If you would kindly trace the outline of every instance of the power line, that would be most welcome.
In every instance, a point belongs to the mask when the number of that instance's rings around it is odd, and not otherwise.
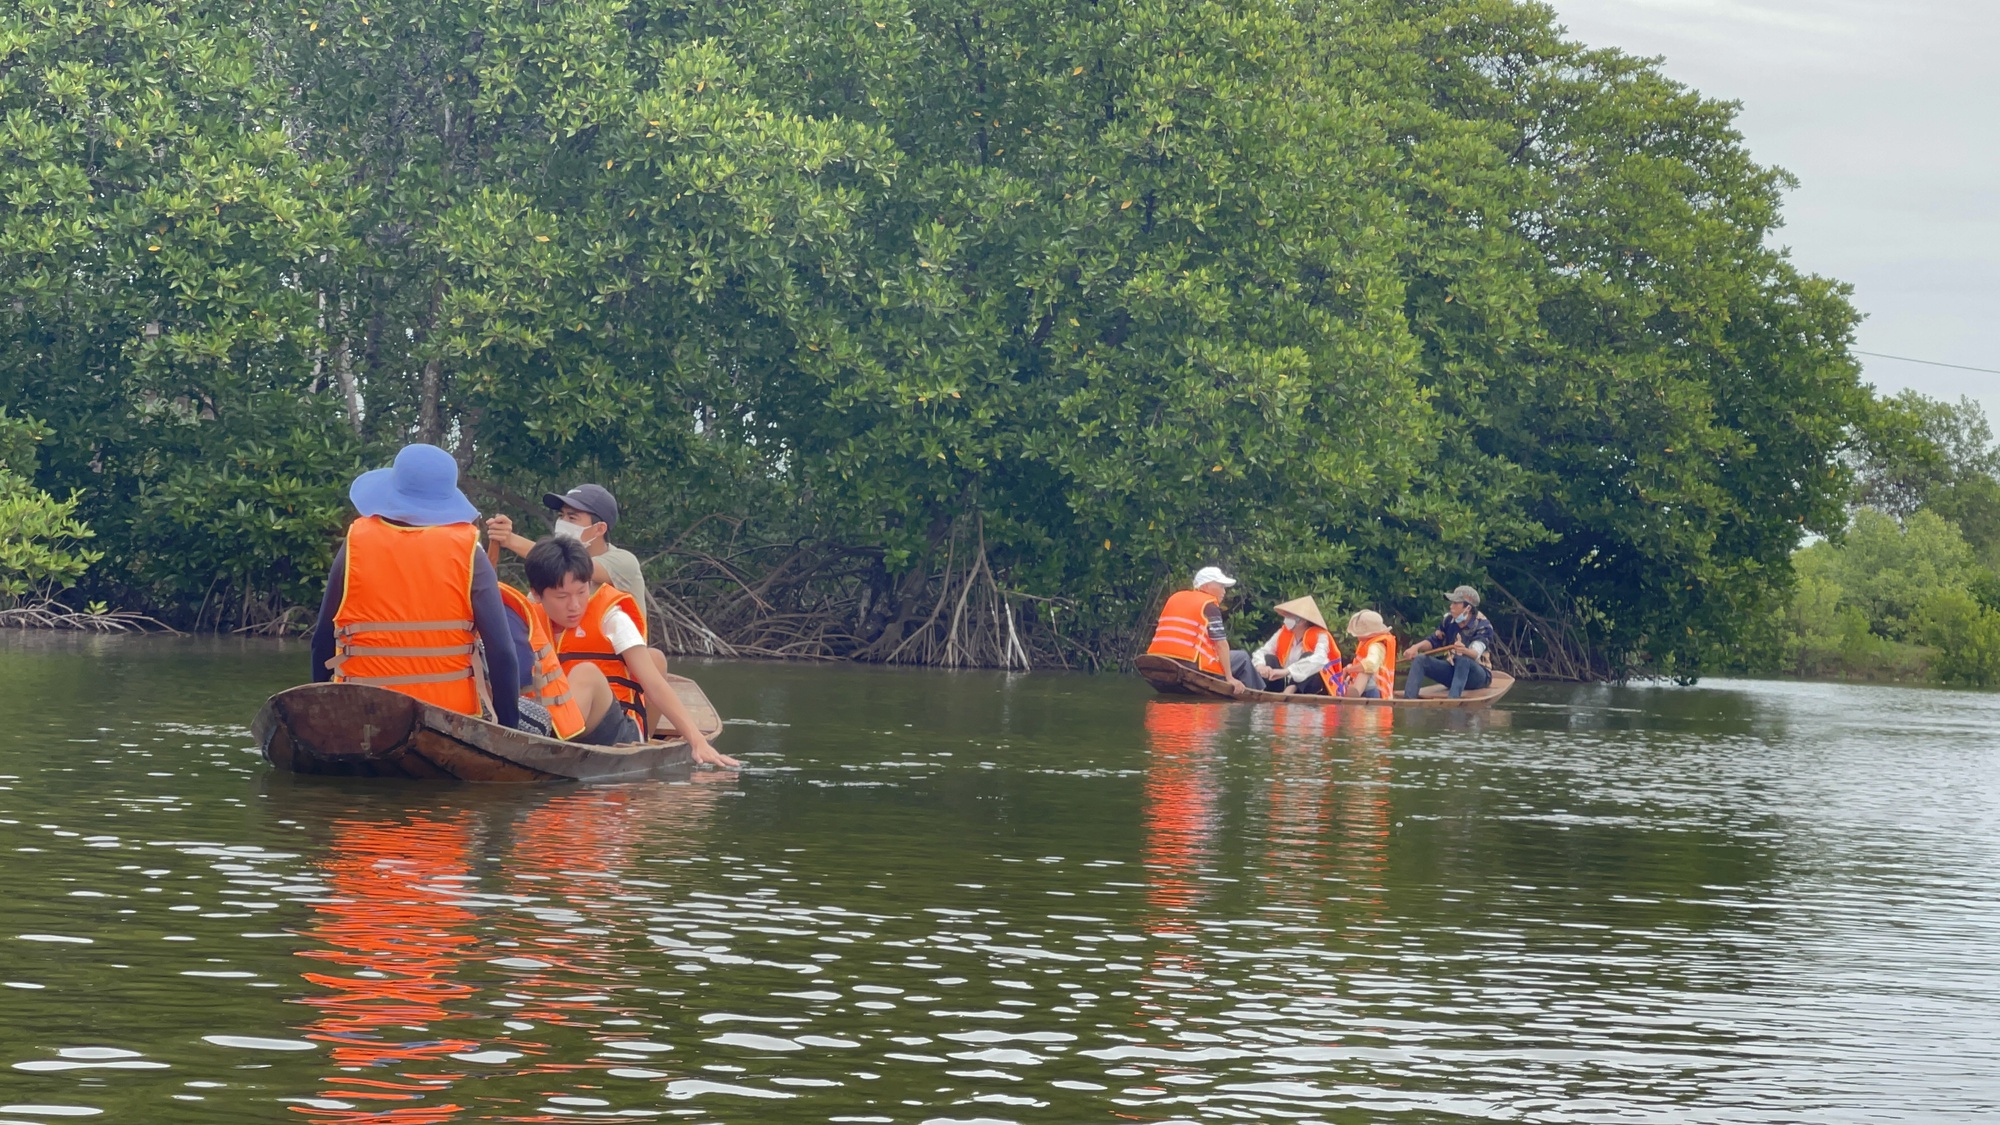
[[[1934,361],[1854,349],[1855,354],[1945,368],[1991,374],[2000,374],[2000,369],[1993,369]]]

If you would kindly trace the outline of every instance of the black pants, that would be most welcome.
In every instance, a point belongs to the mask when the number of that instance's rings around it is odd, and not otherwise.
[[[1266,681],[1255,677],[1253,672],[1253,679],[1244,682],[1253,687],[1262,686],[1263,690],[1281,694],[1289,686],[1293,686],[1287,677],[1282,674],[1274,679]],[[1296,694],[1305,695],[1323,695],[1328,694],[1324,680],[1320,676],[1316,675],[1296,685]]]

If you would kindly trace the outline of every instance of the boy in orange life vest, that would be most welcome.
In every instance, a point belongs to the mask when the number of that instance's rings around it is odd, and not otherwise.
[[[502,582],[499,590],[510,615],[521,675],[518,728],[543,736],[592,745],[617,745],[629,725],[603,673],[595,665],[581,664],[566,672],[559,661],[552,626],[537,600]]]
[[[495,571],[477,545],[476,509],[457,487],[457,465],[448,452],[428,444],[411,444],[398,452],[392,468],[367,471],[354,480],[348,496],[359,514],[329,569],[329,582],[311,640],[313,683],[335,680],[381,686],[459,713],[477,715],[481,709],[473,652],[475,638],[484,642],[494,720],[511,728],[518,723],[516,654]]]
[[[645,644],[644,633],[632,614],[639,612],[630,595],[609,584],[592,588],[593,561],[587,549],[575,540],[554,538],[537,543],[527,556],[528,581],[557,638],[557,651],[565,672],[576,678],[586,674],[579,669],[594,666],[612,686],[620,706],[607,709],[607,720],[619,727],[617,742],[640,742],[640,722],[657,715],[689,743],[696,764],[737,768],[740,762],[715,750],[700,731],[665,678],[662,663]]]

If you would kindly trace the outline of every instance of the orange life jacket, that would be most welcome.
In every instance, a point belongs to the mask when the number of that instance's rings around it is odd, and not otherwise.
[[[1182,590],[1171,596],[1163,608],[1156,631],[1147,652],[1192,663],[1198,670],[1216,675],[1226,674],[1214,651],[1215,647],[1208,635],[1209,624],[1205,611],[1209,605],[1219,605],[1219,600],[1201,590]]]
[[[593,663],[604,675],[618,704],[637,722],[643,737],[649,737],[651,728],[644,702],[644,691],[603,632],[602,620],[611,608],[621,608],[644,637],[647,630],[646,619],[635,597],[606,582],[598,587],[587,605],[581,622],[554,638],[560,666],[566,671],[578,663]]]
[[[557,738],[570,739],[583,732],[586,717],[574,698],[565,670],[557,656],[552,627],[543,606],[512,586],[502,583],[499,588],[502,599],[509,610],[526,624],[534,662],[529,671],[529,685],[522,690],[521,695],[538,703],[550,712]]]
[[[1277,654],[1282,666],[1288,666],[1315,651],[1321,638],[1327,641],[1329,662],[1318,675],[1328,695],[1340,695],[1342,660],[1339,648],[1333,641],[1328,631],[1308,622],[1301,621],[1302,630],[1296,637],[1291,629],[1281,629],[1276,647]]]
[[[1386,632],[1357,640],[1354,657],[1350,664],[1358,665],[1373,648],[1384,648],[1382,665],[1375,674],[1373,681],[1383,699],[1393,698],[1397,643],[1393,634]],[[1351,681],[1347,685],[1351,694],[1358,695],[1364,694],[1369,685],[1366,681]],[[1358,668],[1350,671],[1350,676],[1358,674]]]
[[[336,656],[328,663],[335,681],[380,686],[461,714],[480,715],[484,710],[474,664],[475,638],[471,590],[479,532],[470,522],[419,528],[397,525],[375,517],[361,517],[351,525],[346,536],[344,582],[340,604],[334,616]]]

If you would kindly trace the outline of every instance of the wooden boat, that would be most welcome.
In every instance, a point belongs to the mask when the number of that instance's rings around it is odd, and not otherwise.
[[[383,688],[345,683],[322,683],[291,688],[269,698],[251,727],[265,758],[280,769],[302,774],[512,783],[633,778],[692,768],[691,749],[683,739],[606,747],[588,746],[540,737],[439,708]],[[714,738],[722,728],[720,717],[696,684],[682,676],[667,676],[704,736]]]
[[[1495,670],[1490,686],[1477,691],[1467,691],[1459,699],[1450,699],[1446,685],[1432,684],[1421,690],[1420,698],[1365,699],[1357,696],[1291,695],[1251,689],[1237,696],[1226,679],[1196,670],[1170,658],[1143,653],[1135,661],[1136,670],[1161,693],[1234,701],[1315,705],[1414,708],[1485,708],[1505,695],[1515,683],[1514,677]]]

